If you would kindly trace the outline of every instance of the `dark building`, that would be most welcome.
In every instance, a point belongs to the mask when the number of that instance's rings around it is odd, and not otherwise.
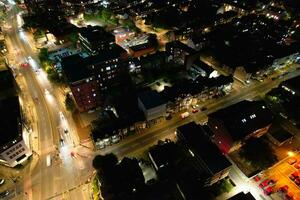
[[[7,97],[16,96],[17,94],[18,87],[16,82],[11,71],[7,67],[5,60],[1,60],[0,63],[0,99],[7,98]]]
[[[24,0],[24,2],[29,13],[31,14],[35,13],[52,12],[58,11],[60,10],[62,5],[60,0]]]
[[[250,192],[246,193],[246,194],[242,192],[239,193],[232,197],[227,200],[255,200],[255,199]]]
[[[80,111],[86,111],[98,107],[101,103],[101,98],[105,90],[114,85],[118,84],[118,80],[122,71],[126,70],[128,66],[127,57],[127,52],[120,47],[116,45],[111,49],[105,51],[101,51],[99,54],[85,58],[83,58],[78,55],[69,56],[62,59],[62,68],[65,75],[68,81],[75,100]]]
[[[272,112],[267,107],[265,103],[261,101],[243,101],[213,113],[208,116],[208,124],[211,129],[214,133],[213,139],[222,151],[223,153],[227,153],[234,150],[239,148],[242,144],[244,140],[246,140],[251,137],[259,137],[266,133],[271,125],[273,118]]]
[[[171,60],[179,64],[184,65],[185,68],[188,69],[192,66],[193,62],[198,58],[199,58],[200,54],[199,52],[182,43],[179,41],[173,41],[175,42],[170,42],[166,44],[166,51],[169,56],[169,60]]]
[[[149,121],[160,117],[164,117],[166,113],[166,103],[167,103],[164,99],[158,92],[154,91],[150,90],[152,91],[147,91],[143,92],[138,95],[138,106],[144,113],[146,120]]]
[[[194,159],[195,162],[199,169],[203,169],[209,174],[209,178],[206,181],[206,185],[211,185],[216,182],[228,176],[229,171],[231,166],[231,164],[227,158],[222,154],[216,145],[212,143],[206,135],[205,129],[198,125],[193,122],[179,127],[178,127],[176,132],[177,136],[181,142],[185,145],[187,149]]]
[[[0,129],[1,136],[0,143],[0,163],[10,167],[14,167],[19,164],[21,164],[29,158],[32,154],[25,144],[22,133],[23,121],[22,123],[21,110],[19,100],[17,96],[13,96],[0,100],[0,114],[1,112]]]
[[[104,50],[111,49],[112,49],[115,44],[115,37],[114,35],[110,33],[105,31],[105,29],[99,26],[87,26],[89,27],[80,28],[79,33],[79,41],[81,45],[82,48],[86,50],[92,54],[96,54]]]
[[[150,42],[146,42],[148,43],[141,44],[134,46],[129,47],[129,52],[132,57],[138,57],[145,56],[147,55],[155,52],[155,48]]]

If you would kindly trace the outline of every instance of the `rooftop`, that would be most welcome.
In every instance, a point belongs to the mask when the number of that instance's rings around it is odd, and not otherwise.
[[[89,27],[84,27],[79,29],[79,32],[81,36],[87,39],[90,43],[106,39],[104,40],[114,41],[115,37],[110,33],[105,31],[105,29],[99,26],[87,26]]]
[[[273,116],[271,111],[267,107],[263,101],[243,101],[223,109],[219,110],[216,112],[209,115],[208,117],[217,119],[222,120],[224,125],[227,129],[233,140],[239,140],[245,137],[255,131],[268,125],[272,123]]]
[[[90,70],[87,68],[83,58],[78,54],[77,54],[62,58],[62,68],[67,78],[70,83],[75,82],[91,77],[92,74]]]
[[[0,146],[2,146],[15,139],[22,136],[22,129],[21,120],[20,107],[19,100],[17,96],[13,96],[15,97],[11,97],[4,99],[0,100],[0,114],[1,112],[0,129],[1,137],[0,142]]]
[[[148,41],[147,43],[145,43],[134,46],[129,47],[129,49],[130,49],[135,52],[150,48],[154,48],[153,47]]]
[[[213,174],[217,173],[231,166],[231,164],[228,160],[220,151],[216,145],[211,142],[205,134],[203,128],[192,121],[191,123],[181,126],[177,128],[179,137],[181,139],[189,146],[191,150],[195,155],[197,157],[204,161],[205,164],[207,168],[206,170],[210,173]]]
[[[161,105],[166,103],[166,102],[163,98],[158,92],[150,90],[151,91],[146,91],[139,94],[138,97],[146,109],[149,109],[154,108]]]

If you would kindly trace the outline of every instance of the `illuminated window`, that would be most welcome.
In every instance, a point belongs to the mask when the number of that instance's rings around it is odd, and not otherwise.
[[[246,119],[242,119],[242,122],[245,123],[246,123]]]

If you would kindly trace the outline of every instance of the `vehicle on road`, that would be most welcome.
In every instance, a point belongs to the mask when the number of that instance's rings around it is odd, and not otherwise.
[[[69,132],[67,128],[65,128],[64,131],[65,134],[69,134],[67,133]]]
[[[0,193],[0,198],[3,198],[9,195],[9,191],[4,191]]]
[[[181,113],[181,115],[180,115],[182,119],[189,117],[190,113],[189,115],[189,112],[183,112],[185,113]]]
[[[192,113],[196,113],[200,110],[195,109],[194,110],[193,108]]]
[[[65,120],[65,118],[61,110],[59,113],[59,114],[61,121]]]
[[[271,179],[267,179],[265,180],[259,184],[259,187],[263,189],[264,188],[268,186],[271,186],[275,184],[277,182],[275,180]]]
[[[207,107],[203,107],[202,106],[201,111],[203,111],[207,110]]]
[[[3,185],[5,181],[4,179],[0,179],[0,185]]]
[[[47,167],[51,166],[51,156],[49,155],[47,155],[46,160]]]
[[[50,93],[46,88],[44,91],[45,95],[49,95]]]

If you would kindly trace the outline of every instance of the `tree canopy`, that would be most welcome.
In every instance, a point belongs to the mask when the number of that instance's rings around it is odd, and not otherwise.
[[[245,145],[241,148],[240,154],[243,158],[249,161],[253,166],[261,169],[265,169],[269,167],[274,164],[277,160],[277,158],[273,150],[268,143],[261,138],[250,138],[250,139],[246,141]]]

